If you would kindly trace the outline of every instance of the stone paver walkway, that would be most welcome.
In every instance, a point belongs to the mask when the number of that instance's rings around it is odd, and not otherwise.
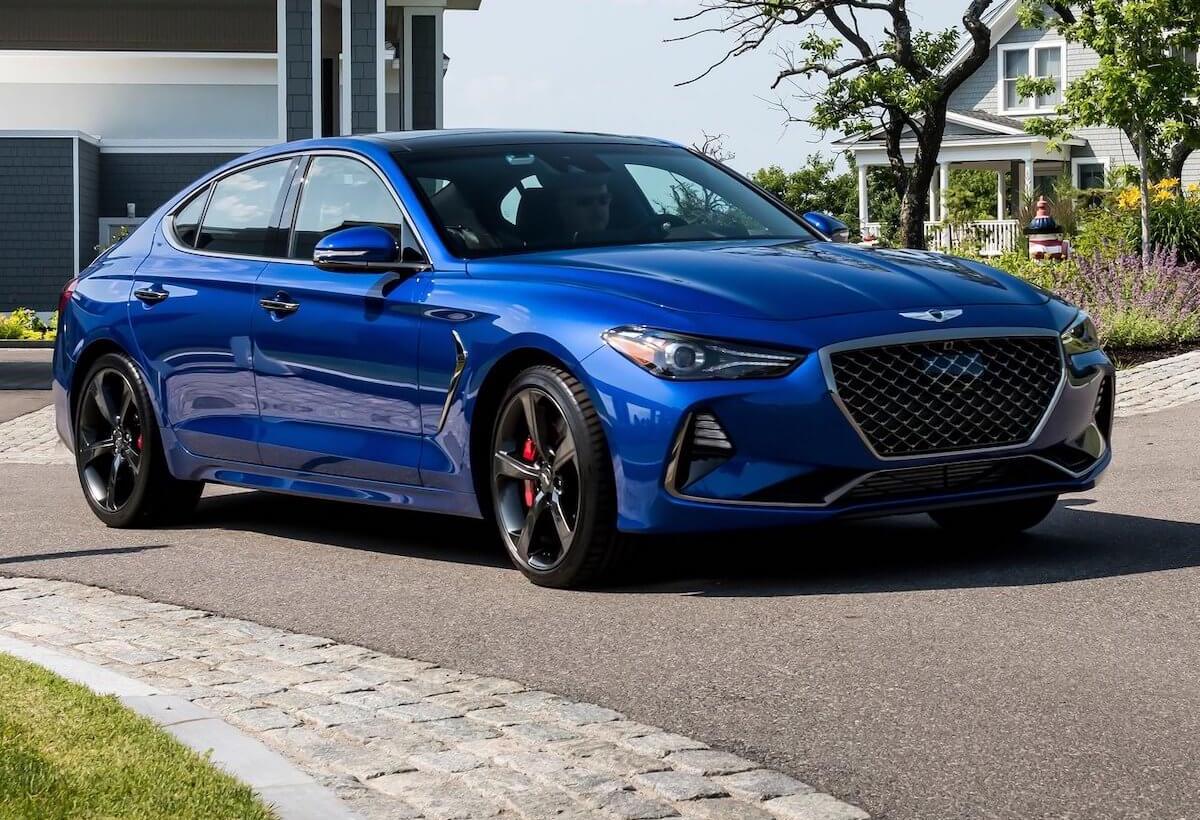
[[[68,582],[0,577],[0,634],[53,646],[210,709],[273,747],[329,788],[364,818],[428,818],[432,820],[475,820],[479,818],[698,818],[750,820],[866,820],[866,813],[792,778],[694,740],[630,720],[613,710],[529,689],[514,681],[480,676],[416,660],[392,657],[354,646]]]

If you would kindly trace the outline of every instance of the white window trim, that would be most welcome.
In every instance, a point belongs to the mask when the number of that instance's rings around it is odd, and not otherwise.
[[[1061,75],[1060,80],[1060,97],[1065,94],[1068,72],[1066,43],[1062,39],[1027,43],[998,45],[997,50],[997,111],[999,115],[1026,116],[1053,113],[1054,107],[1035,107],[1035,99],[1030,98],[1030,107],[1022,108],[1008,108],[1005,104],[1006,97],[1005,76],[1005,54],[1014,51],[1028,51],[1028,62],[1031,72],[1036,70],[1036,50],[1057,47],[1060,52]]]
[[[1079,169],[1081,165],[1090,165],[1099,164],[1103,166],[1106,179],[1110,166],[1110,158],[1106,156],[1102,157],[1098,156],[1092,157],[1073,157],[1071,161],[1072,171],[1072,183],[1076,188],[1080,188],[1080,182]]]

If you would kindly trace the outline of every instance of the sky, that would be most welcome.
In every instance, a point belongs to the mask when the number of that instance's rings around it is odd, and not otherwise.
[[[517,127],[594,131],[662,137],[689,145],[700,140],[704,132],[726,135],[726,147],[737,156],[730,164],[745,173],[774,163],[793,170],[811,153],[832,154],[830,143],[838,134],[820,134],[801,122],[787,125],[770,87],[781,63],[773,46],[735,59],[696,84],[676,87],[705,69],[724,53],[731,41],[712,35],[680,43],[663,42],[693,31],[696,24],[674,22],[674,18],[698,10],[698,0],[482,0],[481,10],[446,12],[444,46],[452,62],[445,82],[444,123],[446,127]],[[962,3],[943,0],[915,0],[909,3],[915,26],[940,29],[955,24]]]

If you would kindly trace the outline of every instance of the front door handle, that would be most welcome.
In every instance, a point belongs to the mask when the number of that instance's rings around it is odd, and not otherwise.
[[[134,291],[134,296],[141,301],[148,304],[152,304],[160,302],[166,299],[169,294],[163,291],[148,289],[139,289]]]
[[[280,314],[290,314],[295,312],[299,309],[300,304],[296,302],[288,301],[286,294],[279,293],[273,298],[265,298],[260,300],[259,305],[269,312]]]

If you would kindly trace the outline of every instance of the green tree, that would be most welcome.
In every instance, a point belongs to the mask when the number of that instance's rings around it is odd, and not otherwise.
[[[857,179],[852,173],[835,173],[835,161],[815,153],[809,155],[800,168],[790,173],[776,164],[755,172],[751,178],[754,182],[781,199],[793,210],[800,214],[812,211],[818,211],[830,214],[845,222],[855,233],[859,229],[857,211]]]
[[[784,61],[772,88],[788,83],[816,80],[816,89],[797,88],[797,96],[811,106],[808,112],[799,116],[788,114],[789,121],[805,121],[820,129],[858,136],[877,131],[886,143],[891,185],[899,197],[899,242],[908,247],[925,247],[923,224],[928,204],[928,195],[945,129],[948,104],[951,94],[989,58],[991,31],[981,19],[994,0],[969,0],[961,18],[967,35],[963,58],[955,61],[962,33],[956,28],[933,31],[914,28],[905,0],[700,0],[701,10],[678,19],[704,26],[678,40],[711,33],[735,38],[723,57],[690,82],[695,82],[729,60],[773,42],[778,32],[796,32],[792,41],[781,49]],[[912,157],[906,156],[901,142],[913,141]]]
[[[1142,256],[1146,266],[1151,256],[1149,183],[1166,172],[1177,175],[1200,135],[1200,108],[1197,104],[1200,82],[1195,56],[1200,43],[1200,0],[1073,0],[1070,4],[1056,0],[1047,6],[1040,0],[1026,0],[1018,16],[1024,27],[1051,27],[1069,42],[1082,44],[1099,54],[1098,64],[1070,81],[1053,118],[1035,118],[1026,122],[1027,131],[1060,140],[1068,137],[1072,128],[1106,125],[1122,129],[1137,152],[1140,164]],[[1018,80],[1017,89],[1024,96],[1053,93],[1055,81],[1027,77]]]

